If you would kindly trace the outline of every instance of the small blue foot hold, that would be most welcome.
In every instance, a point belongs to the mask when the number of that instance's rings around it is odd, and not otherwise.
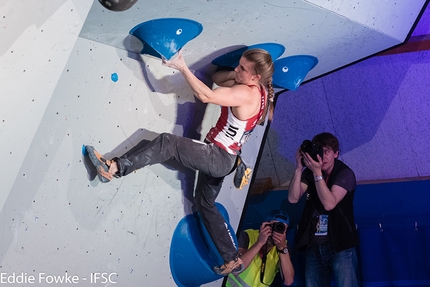
[[[84,145],[82,145],[82,154],[85,156],[89,155],[88,154],[87,149],[86,151],[86,146]]]
[[[111,79],[113,82],[117,82],[118,80],[118,74],[116,73],[112,73],[111,75]]]

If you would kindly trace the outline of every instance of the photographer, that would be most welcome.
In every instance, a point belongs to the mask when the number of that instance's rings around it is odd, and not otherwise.
[[[275,209],[268,214],[265,221],[261,225],[260,230],[248,229],[240,233],[238,241],[239,249],[245,270],[238,274],[232,273],[227,278],[226,287],[254,287],[271,286],[277,272],[281,271],[281,277],[285,285],[292,285],[294,278],[294,269],[291,262],[286,239],[286,233],[289,222],[289,217],[279,209]]]
[[[315,136],[310,144],[304,141],[296,154],[296,161],[297,167],[289,185],[288,198],[291,203],[297,203],[306,192],[306,200],[302,216],[295,239],[295,248],[299,251],[305,251],[305,278],[307,287],[319,287],[330,286],[331,274],[332,270],[337,287],[342,286],[354,287],[358,286],[357,271],[357,257],[355,248],[358,244],[358,236],[354,219],[353,202],[356,180],[354,172],[341,161],[337,159],[339,155],[339,143],[337,138],[329,133],[322,133]]]

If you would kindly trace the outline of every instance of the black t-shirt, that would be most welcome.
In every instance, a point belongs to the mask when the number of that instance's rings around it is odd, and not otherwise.
[[[350,192],[354,190],[356,186],[356,180],[354,172],[350,169],[341,170],[334,180],[333,184],[341,187]],[[314,209],[312,213],[311,221],[313,222],[312,225],[317,227],[319,226],[320,216],[328,215],[328,212],[324,210],[320,210]],[[301,181],[309,186],[309,184],[315,184],[313,173],[310,169],[306,168],[303,173]],[[329,242],[328,234],[324,234],[326,235],[321,235],[313,237],[313,242],[319,244]],[[323,177],[326,182],[328,181],[330,175],[325,174]],[[312,231],[316,233],[316,230]]]
[[[336,177],[334,181],[333,185],[337,185],[343,188],[349,192],[350,192],[355,189],[356,185],[356,180],[354,172],[350,169],[349,168],[341,171],[339,173]],[[314,178],[313,174],[311,170],[307,168],[306,167],[302,174],[301,181],[304,183],[309,186],[311,184],[315,184],[314,182]],[[327,179],[327,175],[323,175],[325,181],[327,182],[328,178]]]

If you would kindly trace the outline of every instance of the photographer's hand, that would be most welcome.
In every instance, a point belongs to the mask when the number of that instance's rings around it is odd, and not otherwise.
[[[281,277],[283,280],[284,285],[289,286],[294,282],[294,274],[295,274],[293,265],[292,264],[290,256],[290,255],[289,251],[288,253],[278,253],[278,254],[280,261]],[[272,237],[277,249],[282,251],[286,246],[288,249],[286,238],[286,234],[287,228],[286,228],[284,232],[281,234],[282,233],[273,232],[273,233]],[[286,226],[287,227],[288,227],[287,223]]]
[[[268,238],[272,235],[272,227],[270,226],[270,222],[264,222],[261,224],[259,236],[257,241],[262,244],[264,244],[266,243]]]
[[[288,229],[285,229],[285,231],[282,233],[274,232],[272,233],[272,237],[273,241],[276,246],[277,249],[281,250],[285,248],[286,246],[286,231]],[[286,227],[289,227],[286,225],[285,223]]]
[[[304,156],[300,148],[299,147],[295,155],[296,163],[296,168],[294,171],[293,177],[290,181],[288,188],[288,199],[290,203],[297,203],[302,196],[306,191],[307,189],[307,185],[301,182],[301,178],[303,167],[302,160]]]
[[[306,166],[313,172],[314,176],[321,176],[322,174],[321,168],[323,162],[320,156],[318,155],[317,154],[318,162],[312,159],[312,158],[308,153],[304,153],[303,155],[303,159]]]
[[[296,161],[296,169],[299,169],[301,171],[303,168],[302,159],[303,161],[303,153],[300,148],[299,148],[296,153],[295,157]]]

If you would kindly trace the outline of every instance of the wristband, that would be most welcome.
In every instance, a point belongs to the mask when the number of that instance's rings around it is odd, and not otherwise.
[[[316,182],[317,182],[323,179],[323,176],[321,175],[319,176],[314,176],[315,183]]]

